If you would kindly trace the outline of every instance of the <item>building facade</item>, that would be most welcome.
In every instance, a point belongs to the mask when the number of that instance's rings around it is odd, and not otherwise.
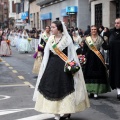
[[[8,21],[9,23],[8,14],[9,10],[8,12],[9,9],[8,8],[9,4],[8,6],[8,0],[0,0],[0,29],[2,27],[3,28],[8,27]]]
[[[21,0],[14,0],[14,3],[16,6],[15,21],[15,27],[22,27],[23,26],[23,22],[21,18]],[[12,5],[12,7],[13,7],[13,6]]]
[[[42,28],[44,29],[46,25],[50,25],[51,21],[58,20],[64,21],[66,23],[67,27],[72,27],[70,26],[78,27],[82,29],[86,29],[88,24],[89,26],[91,22],[90,13],[89,0],[36,0],[37,5],[39,5],[41,9],[40,11],[40,15],[41,27]]]
[[[9,28],[13,28],[15,23],[16,11],[16,5],[14,1],[15,0],[9,0]]]
[[[15,22],[15,26],[21,28],[29,29],[30,25],[29,27],[29,0],[14,0],[14,1],[16,5],[16,13]]]
[[[40,14],[40,6],[36,5],[36,0],[31,0],[30,3],[30,10],[29,8],[30,12],[29,10],[30,15],[29,20],[30,18],[30,22],[31,28],[34,28],[39,29],[40,27],[40,16],[39,18]]]
[[[110,28],[114,26],[114,22],[117,17],[120,17],[120,0],[90,0],[91,6],[91,24],[94,25],[94,24],[98,26],[104,25],[103,26]]]

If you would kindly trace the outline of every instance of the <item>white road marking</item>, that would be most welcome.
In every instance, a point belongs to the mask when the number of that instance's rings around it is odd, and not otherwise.
[[[40,115],[35,115],[23,118],[17,119],[15,120],[44,120],[52,118],[54,118],[54,115],[52,114],[38,114]],[[16,112],[21,112],[29,110],[34,110],[34,108],[24,108],[22,109],[10,109],[0,110],[0,116],[11,114],[18,113]]]
[[[13,69],[13,67],[9,67],[9,69]]]
[[[41,115],[37,115],[24,118],[20,119],[16,119],[19,120],[44,120],[52,118],[54,118],[54,115],[50,114],[39,114]]]
[[[35,88],[32,84],[26,81],[25,83],[24,81],[25,85],[27,85],[31,88]]]
[[[24,77],[22,76],[18,76],[19,79],[24,80]]]
[[[10,87],[23,86],[29,86],[25,84],[13,84],[11,85],[0,85],[0,87]]]
[[[33,108],[25,108],[21,109],[12,109],[0,110],[0,116],[8,114],[10,114],[23,111],[35,109]]]
[[[19,73],[15,70],[12,70],[13,73]]]
[[[0,100],[3,100],[11,98],[9,97],[11,96],[0,95]]]
[[[6,66],[11,66],[7,63],[5,63]]]

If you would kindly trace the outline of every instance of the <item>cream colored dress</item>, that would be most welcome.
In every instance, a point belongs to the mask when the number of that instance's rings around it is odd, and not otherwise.
[[[46,113],[57,114],[61,114],[74,113],[78,112],[83,111],[89,107],[90,107],[88,96],[84,80],[82,72],[82,69],[80,68],[79,72],[77,72],[74,76],[74,80],[76,85],[73,87],[75,87],[75,91],[70,94],[65,96],[63,99],[59,100],[52,101],[43,96],[38,90],[38,86],[41,78],[44,73],[45,67],[46,69],[47,62],[49,59],[49,50],[51,50],[55,55],[55,53],[51,45],[53,42],[53,37],[51,36],[48,41],[44,53],[45,51],[41,66],[37,81],[34,94],[33,99],[34,100],[36,101],[35,106],[35,110],[39,112]],[[65,49],[68,44],[69,44],[68,49],[71,53],[67,56],[70,58],[70,55],[72,60],[74,56],[75,58],[75,62],[76,60],[79,65],[79,61],[76,54],[73,43],[66,38],[66,36],[63,36],[60,43],[57,45],[60,49],[61,50]],[[76,101],[78,100],[79,102]],[[49,78],[48,79],[49,81]]]
[[[38,75],[40,67],[42,60],[42,52],[38,52],[37,58],[36,58],[34,63],[33,70],[32,72]]]
[[[38,92],[38,96],[36,101],[35,108],[36,111],[44,113],[59,114],[75,113],[78,112],[83,111],[87,108],[90,107],[89,100],[88,101],[88,96],[86,93],[86,97],[85,100],[80,103],[79,105],[75,105],[74,102],[74,93],[71,94],[65,97],[63,100],[59,101],[51,101],[46,99],[43,95]]]
[[[8,56],[12,54],[11,53],[10,47],[4,39],[3,41],[1,41],[0,51],[0,55],[4,55]]]

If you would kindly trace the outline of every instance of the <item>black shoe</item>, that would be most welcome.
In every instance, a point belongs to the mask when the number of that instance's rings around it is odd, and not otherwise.
[[[71,115],[72,114],[68,114],[68,115],[60,117],[60,120],[70,119]]]
[[[120,94],[119,95],[118,93],[117,98],[120,102]]]
[[[90,93],[89,98],[94,98],[94,94],[92,93]]]

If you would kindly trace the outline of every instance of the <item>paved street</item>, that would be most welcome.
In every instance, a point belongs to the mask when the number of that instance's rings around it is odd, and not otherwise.
[[[2,61],[3,60],[0,64],[0,120],[53,120],[53,115],[47,114],[41,114],[35,111],[34,108],[34,104],[35,104],[32,100],[33,93],[36,80],[34,77],[36,75],[32,74],[32,69],[34,61],[33,57],[33,53],[26,54],[22,53],[21,54],[15,49],[17,48],[12,47],[12,53],[13,53],[11,57],[2,57]],[[80,113],[73,114],[71,118],[71,120],[120,120],[120,103],[116,98],[116,91],[111,91],[113,92],[101,95],[100,94],[100,98],[98,100],[90,99],[91,107],[85,111]]]

